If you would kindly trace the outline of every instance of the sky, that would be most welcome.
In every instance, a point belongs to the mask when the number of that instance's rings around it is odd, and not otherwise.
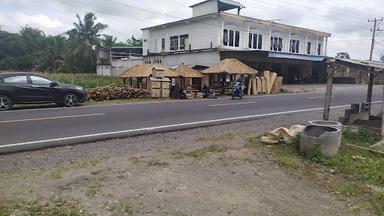
[[[142,38],[141,28],[147,27],[181,19],[191,17],[192,13],[190,6],[203,0],[0,0],[0,25],[1,29],[12,32],[16,32],[26,25],[39,28],[49,35],[57,35],[71,29],[76,18],[76,13],[82,16],[87,12],[93,12],[98,17],[98,21],[110,27],[102,33],[114,35],[120,41],[124,41],[133,35]],[[328,46],[328,56],[334,56],[338,52],[348,52],[355,59],[368,59],[371,43],[373,23],[368,22],[369,19],[384,17],[384,5],[381,0],[295,0],[238,0],[247,7],[240,12],[243,15],[266,20],[274,20],[281,23],[332,33]],[[384,53],[384,31],[378,34],[375,47],[374,60],[379,60],[381,53]],[[380,27],[384,30],[384,20]]]

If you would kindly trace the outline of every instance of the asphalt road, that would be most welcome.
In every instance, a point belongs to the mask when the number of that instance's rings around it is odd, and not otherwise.
[[[17,110],[0,113],[0,153],[22,150],[28,150],[50,146],[72,144],[110,138],[188,128],[235,121],[241,121],[256,118],[267,118],[268,116],[310,111],[322,109],[324,102],[324,91],[319,91],[307,93],[246,97],[241,100],[233,100],[226,98],[211,100],[164,102],[160,103],[146,103],[99,106],[88,106],[73,108],[56,108],[25,110]],[[337,86],[334,90],[332,106],[343,106],[353,103],[365,102],[366,86],[353,86]],[[375,86],[373,99],[376,103],[381,100],[382,90],[380,86]]]

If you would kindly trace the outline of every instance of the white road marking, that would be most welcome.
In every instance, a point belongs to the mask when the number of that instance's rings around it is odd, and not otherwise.
[[[316,97],[308,97],[308,99],[325,99],[325,96],[318,96]],[[332,96],[333,99],[335,96]]]
[[[8,120],[0,121],[0,124],[13,123],[25,122],[36,121],[53,120],[61,119],[74,118],[92,117],[97,116],[101,116],[106,114],[104,113],[98,113],[94,114],[88,114],[78,115],[60,116],[47,117],[41,118],[36,118],[24,119]]]
[[[240,102],[236,103],[232,103],[222,104],[217,104],[209,105],[209,107],[213,107],[228,106],[243,105],[252,104],[256,104],[256,102]]]
[[[168,129],[186,126],[195,126],[202,125],[210,123],[217,123],[229,121],[242,120],[246,120],[251,118],[266,117],[274,116],[279,115],[300,113],[304,112],[319,111],[325,109],[322,107],[320,108],[313,108],[297,110],[271,113],[245,116],[218,119],[202,121],[183,123],[167,125],[151,127],[142,128],[125,130],[109,132],[91,134],[60,138],[50,139],[36,141],[24,142],[13,144],[9,144],[0,146],[0,149],[4,148],[13,147],[17,147],[38,144],[52,142],[56,142],[72,140],[78,139],[93,138],[111,135],[116,135],[128,133],[139,132],[147,132],[154,131],[160,129]],[[338,106],[332,106],[331,109],[334,109],[350,107],[350,105],[342,105]],[[382,103],[382,101],[376,101],[371,104],[375,104]]]

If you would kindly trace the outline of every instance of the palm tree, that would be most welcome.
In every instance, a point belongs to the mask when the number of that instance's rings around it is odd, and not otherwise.
[[[101,39],[101,45],[100,43],[101,47],[107,48],[105,47],[111,47],[116,46],[117,42],[116,42],[117,40],[118,39],[110,35],[104,35],[104,37],[105,38]]]
[[[97,18],[94,13],[88,12],[90,13],[86,13],[83,19],[80,18],[79,14],[76,15],[78,22],[74,22],[73,24],[75,28],[67,32],[67,33],[70,37],[70,39],[74,37],[76,37],[80,39],[88,41],[91,45],[96,46],[100,44],[100,37],[101,35],[99,33],[104,30],[109,26],[101,23],[96,23]]]
[[[131,38],[132,39],[128,39],[127,42],[128,47],[142,47],[143,43],[142,39],[136,39],[133,34]]]

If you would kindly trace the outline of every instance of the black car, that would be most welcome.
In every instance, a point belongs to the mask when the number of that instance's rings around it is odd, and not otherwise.
[[[72,85],[63,84],[52,80],[46,77],[36,73],[24,72],[8,72],[6,73],[0,73],[0,111],[5,111],[10,109],[15,104],[28,104],[49,103],[53,102],[60,106],[72,107],[84,102],[85,100],[85,92],[83,87]]]

